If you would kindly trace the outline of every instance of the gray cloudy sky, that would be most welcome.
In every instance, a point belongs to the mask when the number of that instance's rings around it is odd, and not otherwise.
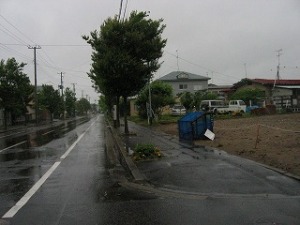
[[[177,69],[193,73],[211,77],[214,84],[232,84],[245,77],[274,79],[276,75],[276,68],[278,61],[276,50],[282,49],[280,74],[282,79],[300,79],[300,0],[294,0],[152,0],[127,0],[126,17],[133,10],[150,11],[150,18],[155,19],[163,18],[166,26],[163,36],[169,40],[164,50],[163,65],[155,75],[157,78]],[[51,84],[56,87],[60,82],[60,76],[57,72],[64,72],[64,86],[72,88],[72,83],[76,83],[77,97],[89,95],[92,103],[97,99],[97,95],[93,90],[91,83],[86,73],[90,68],[91,49],[81,37],[100,27],[106,18],[118,14],[120,0],[0,0],[0,60],[15,57],[18,61],[27,63],[25,71],[34,83],[33,66],[33,50],[28,50],[27,45],[40,45],[43,49],[37,50],[38,70],[38,84]],[[179,57],[177,66],[176,51]]]

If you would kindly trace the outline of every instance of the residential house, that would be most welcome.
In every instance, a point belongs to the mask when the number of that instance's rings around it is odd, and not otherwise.
[[[265,94],[265,98],[266,104],[272,104],[276,105],[277,108],[284,108],[289,107],[296,108],[300,108],[300,80],[286,80],[280,79],[282,80],[266,79],[252,79],[252,83],[251,85],[247,85],[240,88],[246,88],[253,87],[261,89]]]
[[[186,72],[180,71],[174,71],[158,79],[159,80],[168,83],[172,86],[174,95],[177,95],[184,92],[191,92],[193,93],[200,90],[207,90],[208,88],[208,80],[210,80],[210,78]]]
[[[222,99],[226,101],[228,100],[228,94],[233,91],[232,89],[233,85],[222,85],[208,84],[208,92],[213,93],[217,95],[219,99]]]

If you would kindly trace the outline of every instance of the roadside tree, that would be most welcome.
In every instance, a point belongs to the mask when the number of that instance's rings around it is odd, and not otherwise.
[[[251,100],[253,104],[257,104],[258,102],[259,101],[265,98],[265,92],[262,90],[258,88],[244,88],[246,89],[241,89],[237,91],[229,97],[233,100],[239,99],[243,100],[248,106]]]
[[[67,87],[65,90],[65,103],[67,115],[70,117],[75,117],[76,103],[76,99],[75,94],[71,89]]]
[[[164,106],[171,105],[175,103],[173,94],[173,90],[171,85],[161,81],[155,81],[150,84],[151,93],[151,105],[153,112],[159,116],[160,116],[163,108]],[[147,116],[147,108],[146,106],[148,102],[149,104],[149,87],[147,84],[140,92],[136,100],[136,104],[139,108],[139,115],[144,118],[148,117]]]
[[[180,99],[181,104],[185,107],[187,111],[190,111],[193,106],[193,101],[194,97],[193,93],[189,92],[185,92],[181,94]]]
[[[86,98],[82,98],[76,102],[76,107],[78,116],[79,115],[88,115],[88,112],[91,108],[91,106],[89,102]]]
[[[27,108],[26,107],[32,99],[33,87],[30,83],[30,79],[26,74],[22,72],[26,64],[24,63],[19,63],[13,58],[9,58],[6,62],[3,60],[0,61],[0,91],[1,101],[0,106],[4,111],[4,126],[6,130],[8,119],[14,125],[18,117],[22,116],[26,119]]]
[[[59,90],[55,90],[52,85],[42,85],[42,89],[37,93],[38,97],[39,106],[41,109],[45,109],[49,111],[51,117],[51,121],[53,121],[53,118],[56,117],[60,117],[60,113],[61,115],[63,112],[63,104],[61,96],[60,98]]]
[[[162,23],[162,19],[158,20],[152,20],[147,18],[149,15],[145,12],[141,12],[133,11],[127,19],[120,21],[117,16],[113,18],[109,18],[101,25],[99,33],[97,30],[90,33],[90,36],[82,36],[93,48],[92,59],[93,62],[92,67],[88,75],[93,80],[95,88],[100,92],[111,99],[115,99],[115,103],[119,106],[119,99],[123,96],[124,104],[124,111],[125,133],[129,133],[127,119],[127,111],[126,109],[128,97],[136,95],[151,78],[153,72],[157,71],[160,66],[158,61],[162,54],[162,50],[166,44],[166,40],[162,39],[161,35],[165,27]]]
[[[198,111],[199,109],[199,107],[202,100],[214,100],[218,98],[217,94],[212,93],[207,91],[197,91],[194,95],[193,103],[192,104],[194,108],[195,106]]]

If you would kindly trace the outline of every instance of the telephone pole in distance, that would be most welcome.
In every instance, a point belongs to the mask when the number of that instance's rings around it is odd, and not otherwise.
[[[36,51],[37,49],[41,49],[41,47],[37,45],[35,46],[28,46],[28,49],[33,49],[34,51],[34,76],[35,86],[34,93],[35,109],[35,114],[36,126],[38,123],[38,107],[37,90],[37,68]]]

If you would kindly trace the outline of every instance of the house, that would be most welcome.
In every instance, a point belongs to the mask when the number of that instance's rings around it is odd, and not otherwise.
[[[191,92],[193,93],[197,91],[203,90],[207,90],[208,88],[208,80],[210,80],[210,78],[199,75],[194,74],[182,71],[174,71],[158,79],[160,81],[162,81],[168,83],[172,86],[174,95],[177,95],[184,92]]]
[[[217,95],[219,99],[222,99],[226,101],[228,100],[228,94],[232,92],[233,91],[232,87],[234,86],[232,85],[222,85],[208,84],[208,92],[212,93]]]
[[[247,88],[252,87],[261,89],[265,94],[265,100],[266,104],[272,104],[276,105],[277,108],[284,108],[288,107],[295,108],[300,108],[300,80],[286,80],[280,79],[282,80],[266,79],[251,79],[252,83],[251,85],[247,85],[240,88]]]

